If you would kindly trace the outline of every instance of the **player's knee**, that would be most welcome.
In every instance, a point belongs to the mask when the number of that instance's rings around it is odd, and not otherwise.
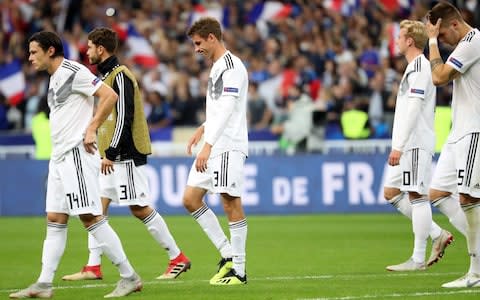
[[[437,201],[439,199],[450,196],[451,194],[450,192],[442,191],[434,189],[430,189],[429,194],[429,199],[433,202]]]
[[[132,214],[133,215],[137,218],[141,220],[145,219],[148,216],[152,213],[153,209],[148,206],[143,206],[133,205],[129,207]]]
[[[384,198],[388,201],[389,201],[401,193],[401,191],[397,189],[391,188],[384,188]]]

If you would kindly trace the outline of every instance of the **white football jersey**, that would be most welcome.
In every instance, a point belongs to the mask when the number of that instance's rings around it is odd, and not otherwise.
[[[448,142],[452,143],[457,141],[464,136],[473,132],[480,132],[480,38],[480,31],[477,29],[471,29],[459,43],[447,60],[446,64],[448,64],[462,74],[453,81],[452,110],[452,127]]]
[[[392,137],[392,146],[397,144],[402,129],[406,127],[408,107],[408,102],[412,98],[418,98],[422,100],[421,111],[414,127],[404,147],[403,152],[413,148],[419,148],[424,150],[433,154],[435,145],[434,120],[434,112],[436,100],[436,88],[433,83],[431,73],[430,63],[423,54],[418,56],[408,64],[401,81],[396,99],[396,103]]]
[[[247,70],[241,60],[228,51],[214,63],[210,71],[206,99],[206,118],[204,134],[207,140],[212,133],[218,129],[218,117],[226,114],[218,104],[226,96],[233,96],[236,100],[233,112],[228,119],[227,123],[220,136],[213,145],[211,153],[211,157],[213,157],[227,151],[240,151],[248,156],[248,137],[246,111],[247,106],[248,76]]]
[[[50,121],[52,145],[52,154],[51,159],[57,161],[62,159],[64,154],[80,144],[83,140],[86,129],[93,117],[94,99],[93,95],[103,83],[100,78],[98,78],[93,74],[84,66],[76,62],[64,59],[56,71],[51,75],[48,90],[48,102],[50,109]]]

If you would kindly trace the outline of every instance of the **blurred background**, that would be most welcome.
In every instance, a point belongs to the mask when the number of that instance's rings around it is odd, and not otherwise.
[[[358,204],[371,203],[374,211],[387,209],[380,193],[384,166],[389,149],[397,88],[407,62],[398,53],[395,41],[401,19],[422,20],[435,1],[419,0],[312,0],[308,1],[210,0],[200,1],[140,0],[0,0],[0,165],[10,176],[3,181],[0,204],[10,198],[6,180],[26,180],[25,174],[36,174],[31,184],[44,188],[37,180],[43,176],[44,162],[33,163],[34,159],[49,159],[48,112],[45,101],[49,74],[35,72],[28,62],[28,38],[36,31],[49,30],[58,32],[63,40],[66,57],[84,63],[96,74],[95,66],[89,66],[86,56],[87,34],[98,25],[112,28],[118,33],[121,42],[116,56],[136,74],[142,90],[145,110],[153,144],[155,159],[151,160],[153,189],[158,185],[157,198],[166,203],[169,194],[176,200],[184,185],[183,172],[187,172],[192,158],[185,158],[185,143],[195,128],[204,121],[205,90],[210,64],[194,52],[186,31],[191,23],[204,16],[216,17],[223,25],[225,46],[241,58],[247,67],[250,79],[248,110],[250,145],[250,158],[247,162],[247,170],[256,178],[245,187],[259,193],[254,198],[284,202],[285,211],[296,210],[293,202],[300,203],[299,211],[329,210],[337,198],[346,201],[336,211],[348,210],[352,201]],[[451,85],[438,89],[436,117],[437,152],[450,130]],[[480,8],[477,0],[452,1],[473,27],[480,25]],[[324,192],[326,186],[332,189],[330,194],[319,195],[306,184]],[[303,195],[302,188],[308,197],[294,200],[294,195]],[[18,178],[12,175],[19,173],[23,163],[27,165]],[[450,49],[441,48],[442,55],[447,56]],[[276,174],[287,174],[276,182]]]

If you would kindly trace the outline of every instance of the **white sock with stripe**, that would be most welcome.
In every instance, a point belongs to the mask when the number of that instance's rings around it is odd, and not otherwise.
[[[412,205],[409,199],[409,197],[408,193],[406,193],[402,192],[388,201],[391,205],[395,207],[398,211],[408,218],[412,220]],[[432,240],[438,238],[440,235],[442,230],[437,223],[432,220],[431,228],[429,234]]]
[[[89,232],[88,233],[88,240],[89,258],[87,264],[87,266],[96,266],[101,264],[101,256],[103,253],[102,249],[100,245],[96,240],[93,235]]]
[[[432,205],[438,209],[442,213],[449,218],[450,223],[460,232],[465,236],[467,235],[467,222],[464,210],[463,211],[459,201],[458,196],[448,195],[450,196],[443,197],[432,201]]]
[[[247,230],[248,228],[246,219],[235,222],[229,222],[229,227],[230,231],[232,252],[233,255],[232,260],[233,264],[233,268],[239,276],[245,276],[246,249]]]
[[[468,224],[467,235],[467,240],[468,252],[470,256],[470,262],[469,273],[480,274],[480,203],[478,202],[473,204],[462,205],[462,209],[464,210]]]
[[[195,211],[191,213],[191,214],[201,227],[218,250],[223,258],[232,258],[232,248],[229,241],[219,223],[218,219],[211,209],[205,204]]]
[[[432,215],[430,203],[426,198],[420,198],[412,201],[412,226],[414,234],[414,247],[412,256],[413,260],[417,263],[424,263],[427,244],[427,241],[431,227],[432,221]]]
[[[67,224],[63,224],[48,222],[47,225],[46,236],[43,244],[42,259],[42,266],[40,275],[37,281],[38,282],[52,283],[57,268],[65,249],[67,237]]]
[[[150,233],[153,237],[167,252],[170,260],[174,259],[180,254],[180,250],[171,234],[165,221],[157,211],[153,210],[152,213],[142,220],[145,225]]]
[[[124,251],[120,240],[118,236],[108,223],[106,219],[102,219],[102,220],[92,225],[87,228],[88,232],[92,234],[102,248],[103,252],[112,262],[119,270],[121,278],[129,278],[133,276],[135,272],[133,268],[129,262]]]

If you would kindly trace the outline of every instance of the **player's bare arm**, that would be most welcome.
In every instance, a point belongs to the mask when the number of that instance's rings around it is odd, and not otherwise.
[[[192,136],[189,140],[187,146],[187,153],[188,155],[192,155],[192,147],[197,145],[198,143],[201,139],[204,133],[204,125],[200,125],[202,126],[198,127]]]
[[[84,141],[84,145],[87,152],[92,153],[96,150],[96,131],[109,115],[113,109],[118,99],[118,95],[108,85],[102,84],[100,88],[95,92],[94,96],[98,97],[99,100],[95,114],[92,120],[85,133]]]
[[[460,74],[458,71],[449,65],[444,63],[441,57],[439,49],[437,40],[439,35],[442,19],[441,18],[437,20],[436,24],[432,24],[428,18],[426,25],[426,30],[429,37],[429,57],[431,66],[432,76],[433,83],[437,86],[441,86],[446,84],[458,77]]]

